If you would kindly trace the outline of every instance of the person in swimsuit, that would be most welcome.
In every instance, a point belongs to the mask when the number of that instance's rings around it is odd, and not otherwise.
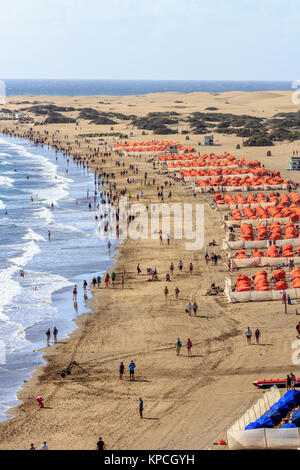
[[[54,325],[53,332],[54,341],[55,345],[57,343],[57,339],[58,331],[56,327]]]
[[[165,296],[165,300],[167,300],[168,294],[168,288],[166,285],[164,291]]]
[[[50,344],[50,342],[51,332],[49,327],[46,332],[47,344],[48,347]]]
[[[120,377],[119,375],[120,380],[122,380],[124,372],[125,367],[124,366],[123,362],[121,362],[119,367],[119,371]]]
[[[175,296],[177,300],[178,298],[178,294],[179,296],[180,291],[177,286],[175,289]]]
[[[77,299],[77,285],[75,284],[73,288],[73,300],[76,301]]]
[[[257,328],[255,331],[255,333],[256,343],[259,344],[259,340],[261,335],[260,330]]]

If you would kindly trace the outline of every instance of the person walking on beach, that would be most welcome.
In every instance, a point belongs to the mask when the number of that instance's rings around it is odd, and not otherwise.
[[[100,287],[101,281],[101,277],[99,274],[96,279],[98,287],[99,289]]]
[[[134,380],[134,371],[136,366],[133,360],[131,360],[129,364],[130,380],[130,381]]]
[[[167,244],[170,245],[170,234],[167,234]]]
[[[50,230],[48,230],[48,240],[50,240],[51,234]]]
[[[42,446],[41,446],[40,450],[48,450],[48,445],[47,447],[46,441],[44,441]]]
[[[105,450],[105,444],[102,439],[102,437],[99,437],[99,439],[97,443],[97,450],[101,451]]]
[[[248,329],[247,327],[246,331],[245,335],[246,333],[247,343],[250,344],[251,344],[252,331],[248,325]]]
[[[191,315],[192,307],[192,303],[189,301],[186,308],[186,313],[190,313],[188,314]]]
[[[143,416],[143,401],[141,397],[139,399],[139,411],[140,417],[142,420]]]
[[[168,292],[168,288],[166,285],[164,291],[165,297],[166,302],[167,300],[168,294],[169,290]]]
[[[109,287],[110,277],[108,273],[107,272],[105,279],[106,288],[107,287]]]
[[[97,285],[97,280],[95,276],[94,276],[92,280],[92,284],[95,289],[96,283]]]
[[[180,352],[182,345],[182,344],[180,340],[180,338],[178,338],[175,344],[176,348],[176,353],[179,357],[180,354]]]
[[[192,307],[195,317],[197,314],[198,306],[196,302],[195,301]]]
[[[173,275],[174,269],[174,264],[175,263],[171,262],[170,267],[171,274]]]
[[[180,272],[182,272],[183,268],[183,263],[181,259],[179,262],[179,266],[178,264]]]
[[[88,284],[86,280],[84,280],[83,282],[83,286],[84,292],[87,288]]]
[[[108,240],[107,244],[108,250],[109,252],[111,247],[111,242]]]
[[[50,344],[50,340],[51,334],[50,328],[47,329],[45,335],[46,333],[47,342],[47,346],[51,345]]]
[[[294,373],[290,373],[291,383],[291,388],[292,390],[295,389],[296,381],[297,381],[295,376]]]
[[[193,271],[193,264],[194,263],[190,262],[189,267],[190,274],[192,275]]]
[[[259,344],[259,342],[261,334],[259,329],[257,328],[255,331],[256,344]]]
[[[192,356],[192,351],[191,353],[192,346],[193,346],[191,341],[189,337],[186,345],[189,357],[190,356]]]
[[[36,450],[33,443],[30,445],[29,451],[30,450]]]
[[[124,372],[125,367],[124,366],[123,362],[121,362],[119,368],[119,375],[120,373],[119,377],[121,381],[122,380]]]
[[[73,288],[73,301],[76,302],[77,298],[77,285],[75,284]]]
[[[139,275],[141,272],[140,263],[138,263],[137,268],[137,274]]]
[[[287,391],[289,391],[291,388],[291,379],[290,375],[287,375],[286,382]]]
[[[116,276],[115,272],[113,272],[111,276],[113,286],[115,284]]]
[[[179,296],[180,291],[178,287],[176,287],[175,290],[175,296],[177,300],[178,298],[178,294]]]
[[[54,342],[56,345],[57,341],[58,329],[57,330],[56,326],[54,326],[53,331]]]

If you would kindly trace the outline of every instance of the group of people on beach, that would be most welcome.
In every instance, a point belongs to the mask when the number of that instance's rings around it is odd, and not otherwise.
[[[249,344],[251,344],[252,334],[252,329],[248,326],[245,333],[248,345]],[[259,329],[257,327],[254,333],[255,338],[256,342],[256,344],[259,344],[260,339],[261,335],[261,333]]]
[[[175,344],[176,350],[176,355],[179,356],[182,347],[182,343],[180,339],[181,338],[178,338]],[[189,337],[186,344],[186,346],[188,354],[188,356],[192,356],[192,349],[193,345],[191,340]]]
[[[45,333],[46,334],[47,346],[50,346],[51,332],[50,328],[48,328]],[[54,344],[58,343],[57,342],[58,329],[57,329],[55,325],[53,328],[53,334]]]

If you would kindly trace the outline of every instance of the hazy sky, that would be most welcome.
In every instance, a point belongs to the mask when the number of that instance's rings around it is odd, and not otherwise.
[[[300,0],[6,0],[2,1],[0,35],[1,52],[0,69],[0,78],[79,78],[102,79],[148,79],[293,80],[300,79],[300,64],[298,52],[300,41]]]

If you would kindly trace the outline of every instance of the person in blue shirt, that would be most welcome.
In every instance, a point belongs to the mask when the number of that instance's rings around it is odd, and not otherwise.
[[[134,361],[132,359],[129,364],[130,377],[130,381],[133,380],[134,380],[134,370],[136,366],[135,365]]]

